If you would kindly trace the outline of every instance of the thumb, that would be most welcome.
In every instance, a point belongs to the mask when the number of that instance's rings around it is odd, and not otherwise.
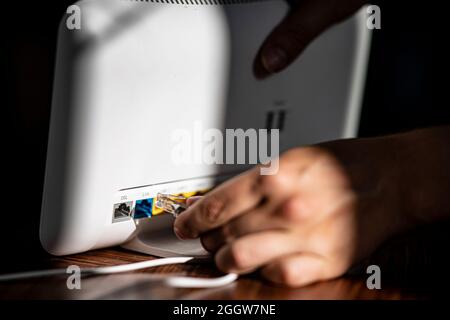
[[[263,44],[255,61],[254,68],[255,75],[259,78],[263,78],[273,73],[281,71],[294,61],[317,36],[333,24],[344,19],[359,9],[365,1],[359,0],[350,0],[346,1],[338,0],[303,0],[298,3],[286,17],[272,32],[267,38]]]

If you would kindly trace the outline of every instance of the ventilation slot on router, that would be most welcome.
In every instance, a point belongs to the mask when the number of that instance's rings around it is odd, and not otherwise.
[[[125,1],[143,2],[147,2],[165,4],[191,5],[224,5],[241,4],[245,4],[259,2],[270,1],[272,0],[127,0]]]

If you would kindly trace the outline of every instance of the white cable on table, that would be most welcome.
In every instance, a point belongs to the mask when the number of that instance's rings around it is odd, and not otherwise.
[[[201,278],[187,277],[171,276],[164,280],[165,284],[172,287],[183,288],[213,288],[217,287],[224,286],[233,282],[238,278],[238,274],[231,273],[220,277],[214,278]]]
[[[170,257],[139,262],[121,265],[113,266],[90,268],[85,268],[81,269],[81,274],[86,275],[92,275],[113,274],[133,271],[160,266],[174,264],[184,264],[196,258],[193,257]],[[215,278],[201,278],[191,277],[171,276],[163,280],[164,283],[172,287],[187,288],[212,288],[226,285],[235,281],[239,275],[236,274],[227,274],[223,276]],[[53,269],[49,270],[45,270],[16,273],[4,275],[0,275],[0,281],[7,281],[18,280],[37,277],[42,277],[59,275],[63,275],[67,274],[66,269]]]

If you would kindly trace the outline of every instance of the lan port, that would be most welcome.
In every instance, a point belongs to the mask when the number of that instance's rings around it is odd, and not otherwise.
[[[126,202],[122,203],[119,203],[114,205],[114,216],[113,220],[115,221],[128,219],[130,217],[132,205],[132,202]]]

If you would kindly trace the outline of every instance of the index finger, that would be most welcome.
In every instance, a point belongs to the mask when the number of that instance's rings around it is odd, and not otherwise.
[[[259,204],[264,196],[258,187],[259,170],[252,169],[226,182],[215,189],[196,202],[191,206],[176,219],[174,225],[174,230],[178,237],[184,239],[197,237],[202,233],[220,226],[237,216],[251,209]]]

